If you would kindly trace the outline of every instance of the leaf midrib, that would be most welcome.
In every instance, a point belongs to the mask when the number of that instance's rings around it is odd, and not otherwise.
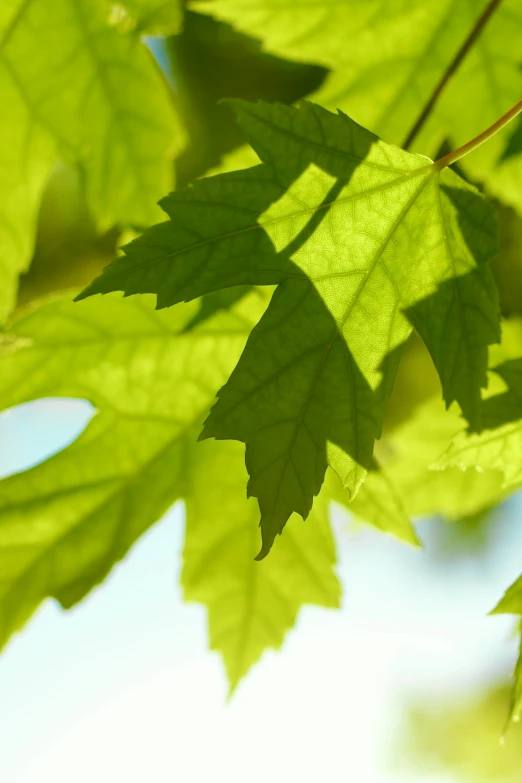
[[[434,169],[431,169],[431,175],[425,177],[418,189],[414,192],[401,211],[397,219],[394,223],[385,240],[380,246],[371,263],[367,269],[348,307],[340,324],[336,324],[336,329],[321,358],[295,426],[291,440],[285,455],[284,466],[281,471],[274,497],[278,499],[297,436],[299,432],[316,388],[329,355],[336,341],[339,337],[344,340],[343,329],[351,314],[366,284],[383,255],[396,231],[433,175]],[[353,459],[358,462],[358,434],[355,419],[353,428],[354,446],[354,454]],[[355,403],[352,407],[355,418]],[[351,369],[351,356],[350,358],[350,371]],[[273,507],[275,509],[276,500]]]

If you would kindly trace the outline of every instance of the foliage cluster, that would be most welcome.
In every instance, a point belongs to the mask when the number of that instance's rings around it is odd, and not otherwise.
[[[48,596],[69,607],[84,597],[178,498],[186,504],[186,532],[182,581],[185,597],[208,606],[211,647],[223,655],[232,690],[268,646],[278,648],[305,602],[335,608],[341,599],[328,509],[333,501],[346,507],[360,519],[415,546],[419,543],[412,520],[436,514],[460,525],[495,506],[522,485],[522,80],[522,11],[519,0],[384,0],[215,0],[193,3],[184,12],[177,0],[9,0],[0,11],[0,80],[4,105],[0,131],[0,310],[4,325],[0,358],[0,402],[3,409],[46,397],[75,397],[91,401],[97,412],[76,442],[30,470],[0,481],[0,642],[4,644]],[[503,597],[496,611],[522,615],[522,577]],[[522,711],[522,686],[516,685],[512,715]]]

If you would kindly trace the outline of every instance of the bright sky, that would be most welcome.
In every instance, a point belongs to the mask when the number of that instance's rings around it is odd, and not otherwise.
[[[405,697],[453,694],[505,677],[513,665],[515,649],[510,618],[485,618],[507,585],[520,574],[522,531],[515,518],[519,501],[499,518],[489,559],[439,560],[430,553],[436,527],[430,523],[422,528],[428,552],[417,552],[368,528],[347,531],[347,518],[339,514],[335,519],[341,558],[339,572],[345,588],[344,608],[338,613],[307,607],[280,654],[267,653],[228,704],[222,665],[217,655],[207,651],[205,611],[199,606],[182,604],[178,583],[184,511],[179,504],[150,531],[101,587],[68,614],[48,602],[0,657],[0,782],[5,783],[245,783],[311,783],[337,781],[356,783],[452,783],[449,778],[386,771],[400,735],[399,726]],[[80,402],[51,400],[21,407],[0,416],[0,472],[4,475],[33,463],[76,436],[89,419],[89,407]]]

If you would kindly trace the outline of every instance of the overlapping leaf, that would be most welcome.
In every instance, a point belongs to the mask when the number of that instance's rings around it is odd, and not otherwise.
[[[328,518],[328,490],[321,493],[306,524],[296,519],[290,520],[288,528],[269,558],[260,563],[253,561],[258,548],[258,513],[254,501],[245,499],[245,474],[243,450],[238,443],[197,444],[187,494],[186,510],[187,516],[183,571],[181,579],[186,599],[198,601],[208,606],[210,646],[223,654],[232,692],[266,647],[279,648],[288,629],[294,625],[299,609],[304,602],[332,608],[339,606],[340,587],[332,568],[335,563],[335,550]]]
[[[388,481],[393,485],[396,494],[403,499],[404,508],[410,516],[441,514],[452,521],[480,513],[503,501],[513,491],[514,485],[506,486],[504,464],[484,461],[477,470],[470,459],[470,470],[463,470],[458,460],[450,457],[457,444],[470,444],[477,440],[486,440],[498,434],[487,429],[492,423],[492,412],[501,413],[502,421],[516,417],[519,406],[516,401],[518,380],[512,372],[508,377],[508,390],[496,371],[489,374],[487,391],[488,399],[482,402],[483,423],[486,429],[480,435],[470,435],[455,406],[446,411],[440,400],[435,395],[411,412],[410,416],[388,434],[378,449]],[[513,357],[519,356],[522,343],[522,322],[517,318],[503,321],[501,343],[490,347],[490,362],[502,368],[519,364]],[[400,378],[400,388],[394,392],[404,393],[404,378]],[[419,367],[419,356],[414,354],[415,362],[410,370]]]
[[[317,63],[332,69],[332,73],[312,99],[331,109],[339,108],[388,141],[402,144],[450,63],[488,4],[488,0],[424,0],[419,4],[403,0],[347,0],[341,3],[334,0],[295,2],[288,0],[214,0],[193,4],[192,8],[231,23],[240,30],[261,40],[268,51],[295,60]],[[522,43],[522,13],[519,0],[503,0],[496,9],[436,105],[433,115],[415,147],[432,155],[446,136],[458,147],[489,126],[519,100],[522,89],[520,54]],[[522,209],[522,198],[519,185],[522,169],[522,148],[514,141],[511,127],[461,164],[474,178],[486,180],[491,191],[508,203]]]
[[[2,408],[44,396],[79,396],[91,400],[99,410],[83,434],[71,446],[33,469],[0,481],[0,646],[22,625],[45,598],[54,596],[65,608],[74,604],[106,576],[112,567],[177,498],[187,500],[187,527],[183,581],[187,598],[208,604],[211,645],[222,653],[233,689],[267,646],[279,647],[304,602],[337,607],[340,589],[333,571],[335,553],[327,513],[328,496],[323,494],[311,522],[288,537],[270,561],[261,565],[253,562],[259,536],[252,502],[245,499],[244,461],[240,444],[197,444],[198,421],[238,356],[255,317],[265,304],[255,291],[233,310],[186,331],[195,309],[194,305],[158,313],[146,297],[127,302],[118,298],[76,305],[64,299],[36,309],[16,322],[17,342],[6,341],[1,359],[0,404]]]
[[[264,555],[294,510],[306,518],[329,462],[353,496],[357,491],[372,460],[374,440],[380,436],[384,408],[391,390],[403,344],[414,325],[429,349],[441,378],[447,404],[457,400],[474,429],[480,426],[480,388],[486,381],[487,345],[499,339],[496,291],[487,262],[495,250],[495,226],[489,206],[455,174],[382,142],[343,115],[335,116],[309,103],[297,109],[280,106],[239,104],[235,106],[241,124],[263,164],[246,170],[210,178],[161,202],[171,221],[156,226],[125,248],[125,255],[115,261],[81,296],[122,289],[126,294],[156,292],[160,308],[230,286],[280,284],[267,311],[249,338],[245,351],[205,425],[204,436],[245,441],[250,493],[258,498],[261,508]]]
[[[0,482],[0,638],[2,642],[23,623],[45,597],[54,596],[67,607],[79,599],[108,572],[134,542],[185,490],[188,446],[197,439],[196,427],[216,391],[234,364],[252,324],[248,313],[259,297],[253,294],[254,300],[237,309],[185,334],[183,328],[194,306],[157,314],[145,297],[132,302],[113,299],[78,307],[69,300],[57,301],[33,311],[15,323],[19,349],[11,352],[9,341],[1,358],[0,406],[4,408],[45,396],[75,396],[90,400],[100,411],[77,441],[65,451],[33,469]]]
[[[80,166],[84,174],[89,204],[99,223],[105,227],[113,223],[145,225],[157,218],[155,202],[171,185],[172,179],[170,158],[182,141],[180,125],[165,84],[149,53],[135,35],[121,35],[107,20],[108,6],[105,0],[53,0],[43,3],[32,0],[11,0],[3,4],[0,19],[0,92],[2,96],[2,121],[0,131],[0,257],[2,284],[0,299],[0,319],[11,309],[15,297],[17,275],[29,263],[40,196],[57,156]]]
[[[456,467],[448,467],[442,470],[436,468],[437,461],[453,437],[464,429],[465,425],[454,407],[447,412],[439,399],[432,399],[419,408],[406,423],[390,436],[384,444],[388,452],[383,469],[396,494],[403,499],[404,508],[409,515],[416,517],[440,514],[450,520],[457,520],[463,517],[478,513],[502,501],[507,496],[501,471],[490,469],[480,474],[475,471],[465,472]]]
[[[504,486],[502,473],[498,470],[474,471],[463,471],[457,468],[436,469],[436,462],[454,435],[463,429],[464,423],[454,408],[447,412],[439,398],[432,398],[424,404],[401,426],[384,438],[377,450],[383,463],[371,470],[356,497],[350,501],[345,491],[334,483],[331,487],[332,498],[361,520],[414,545],[419,543],[410,519],[439,515],[452,522],[481,513],[504,500],[509,493]]]
[[[511,359],[496,367],[495,372],[506,382],[507,390],[488,399],[483,406],[485,430],[478,434],[461,433],[455,437],[451,445],[439,461],[440,467],[455,466],[464,471],[470,470],[498,470],[504,475],[504,485],[513,489],[522,483],[522,359]]]
[[[520,467],[522,456],[522,364],[520,359],[510,357],[519,355],[522,336],[522,327],[519,320],[513,320],[504,323],[502,344],[492,352],[494,360],[503,360],[495,369],[498,378],[493,377],[492,392],[483,403],[483,418],[485,429],[479,434],[471,434],[461,429],[454,434],[452,444],[434,461],[442,469],[440,475],[460,473],[462,490],[457,499],[467,497],[475,507],[483,495],[484,505],[497,503],[522,485],[522,474]],[[522,614],[522,576],[507,591],[495,609],[495,613]],[[514,688],[511,709],[511,718],[519,719],[522,712],[521,656],[516,667]],[[488,499],[488,484],[492,494]]]
[[[356,496],[352,499],[347,491],[337,482],[330,481],[332,499],[336,501],[361,521],[368,523],[385,533],[391,533],[399,539],[415,546],[419,545],[419,541],[405,506],[405,496],[401,496],[387,472],[376,463],[370,471]]]

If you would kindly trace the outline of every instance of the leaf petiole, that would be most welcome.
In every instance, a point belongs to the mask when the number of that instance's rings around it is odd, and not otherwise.
[[[452,164],[470,153],[494,136],[514,119],[522,112],[522,98],[507,112],[493,124],[476,137],[460,147],[441,158],[433,164],[436,169],[440,170]]]

